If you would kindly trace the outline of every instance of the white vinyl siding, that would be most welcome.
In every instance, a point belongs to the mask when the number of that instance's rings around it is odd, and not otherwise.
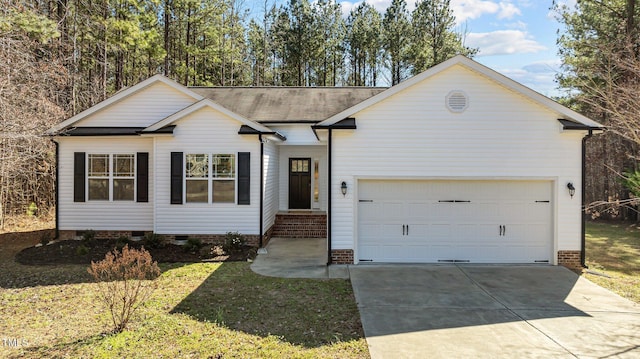
[[[222,234],[231,231],[254,235],[259,233],[259,188],[260,144],[256,135],[238,135],[240,123],[212,109],[203,108],[179,120],[172,136],[155,137],[156,171],[156,202],[155,231],[161,234]],[[170,204],[170,161],[171,152],[181,152],[185,154],[233,154],[237,156],[237,152],[251,152],[251,160],[250,205],[239,205],[235,203],[184,203],[180,205]]]
[[[153,140],[149,138],[133,137],[120,138],[112,137],[60,137],[56,139],[60,144],[59,163],[59,230],[83,230],[87,229],[100,230],[131,230],[140,231],[153,230],[153,189],[154,175],[152,166],[153,158]],[[92,153],[101,154],[134,154],[138,152],[149,152],[149,202],[143,203],[132,201],[99,201],[73,202],[73,184],[74,152],[84,152],[88,155]],[[87,167],[87,175],[90,168]]]
[[[83,119],[74,125],[78,127],[146,127],[163,119],[196,102],[193,98],[161,82],[157,82],[134,94],[123,99]]]
[[[278,146],[273,142],[270,141],[264,144],[264,167],[263,171],[264,177],[264,223],[263,230],[266,231],[274,224],[276,215],[279,208],[278,203],[279,205],[279,157]]]
[[[536,179],[555,180],[557,197],[554,219],[555,250],[580,250],[580,193],[571,199],[565,187],[568,182],[581,183],[581,139],[584,134],[577,131],[561,132],[557,114],[546,109],[478,74],[458,65],[432,77],[354,115],[357,120],[357,131],[334,131],[332,193],[333,199],[332,249],[354,249],[356,217],[356,192],[351,189],[344,198],[338,187],[343,180],[353,189],[358,179],[374,178],[403,179]],[[463,90],[469,97],[469,106],[464,113],[451,113],[445,106],[446,95],[453,90]]]
[[[319,210],[326,210],[327,186],[326,176],[327,172],[327,150],[326,146],[279,146],[280,152],[280,181],[279,190],[280,194],[279,205],[279,209],[283,211],[288,210],[289,200],[289,158],[311,158],[312,178],[311,192],[313,192],[315,182],[313,167],[314,160],[319,160],[319,167],[320,171],[319,182],[319,192],[320,206]],[[313,197],[310,205],[313,207]],[[313,196],[313,193],[309,194]]]

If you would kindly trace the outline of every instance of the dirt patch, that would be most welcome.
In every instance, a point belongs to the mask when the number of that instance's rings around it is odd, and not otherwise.
[[[154,260],[163,263],[170,263],[183,262],[190,263],[207,261],[214,262],[243,261],[255,258],[256,254],[256,248],[245,246],[235,253],[225,253],[220,246],[206,245],[195,251],[186,250],[184,246],[172,244],[167,244],[160,248],[151,248],[145,245],[144,241],[124,241],[112,239],[97,239],[90,242],[79,240],[68,240],[52,242],[46,245],[38,245],[26,248],[16,254],[15,259],[18,263],[26,265],[86,264],[103,259],[107,253],[117,248],[122,248],[126,243],[131,248],[140,248],[144,246],[150,253]]]

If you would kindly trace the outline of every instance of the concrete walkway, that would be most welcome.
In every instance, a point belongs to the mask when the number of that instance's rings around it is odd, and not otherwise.
[[[561,267],[548,266],[361,265],[350,267],[351,279],[372,358],[545,358],[640,357],[640,306],[618,296]]]
[[[347,279],[349,278],[347,265],[339,266],[334,265],[327,267],[327,243],[326,239],[309,238],[311,239],[272,238],[266,247],[266,253],[259,254],[251,265],[251,269],[256,273],[267,276],[287,278],[312,278],[319,279],[338,278]]]

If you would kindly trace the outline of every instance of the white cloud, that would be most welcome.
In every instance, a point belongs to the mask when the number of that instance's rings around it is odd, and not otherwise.
[[[555,80],[557,74],[560,70],[561,61],[558,59],[552,59],[554,60],[541,61],[528,64],[520,68],[504,68],[498,69],[499,72],[524,85],[548,97],[558,96],[561,94],[557,87]]]
[[[485,14],[493,14],[499,12],[500,6],[496,2],[484,0],[451,0],[451,7],[458,23],[460,23],[470,19],[475,19]]]
[[[526,30],[528,26],[527,23],[526,23],[522,21],[516,21],[516,22],[504,24],[505,27],[509,29],[513,29]]]
[[[373,6],[376,9],[383,15],[388,7],[390,6],[392,0],[367,0],[368,4]],[[346,1],[342,1],[340,4],[344,18],[348,17],[351,11],[359,6],[363,1],[353,2]],[[407,7],[410,12],[413,8],[413,4],[408,2]]]
[[[511,54],[534,53],[548,49],[530,37],[527,32],[516,30],[500,30],[498,31],[483,33],[469,33],[465,38],[466,45],[479,49],[478,56],[500,55]]]
[[[500,5],[500,10],[497,16],[500,19],[509,19],[516,15],[520,15],[522,14],[519,8],[518,8],[514,5],[512,3],[504,2],[500,2],[499,7]]]

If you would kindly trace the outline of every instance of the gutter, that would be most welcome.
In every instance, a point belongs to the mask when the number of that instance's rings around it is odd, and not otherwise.
[[[593,129],[590,128],[587,135],[584,136],[582,140],[582,161],[581,196],[581,252],[581,266],[584,268],[589,268],[586,264],[586,208],[586,199],[585,195],[586,185],[586,146],[587,140],[593,136]]]
[[[55,197],[55,230],[54,239],[59,239],[59,176],[59,143],[51,137],[51,141],[55,144],[55,162],[56,160],[55,169],[55,176],[56,174],[55,183],[54,195]]]
[[[332,180],[331,182],[332,176],[332,129],[330,126],[328,129],[328,173],[327,196],[328,194],[327,203],[327,249],[328,253],[327,262],[327,266],[332,264],[331,247],[332,249],[332,233],[331,229],[332,217]]]
[[[263,139],[262,134],[258,134],[258,138],[260,142],[260,199],[259,230],[259,248],[263,248],[263,239],[264,233],[263,235],[264,213],[264,143]]]

